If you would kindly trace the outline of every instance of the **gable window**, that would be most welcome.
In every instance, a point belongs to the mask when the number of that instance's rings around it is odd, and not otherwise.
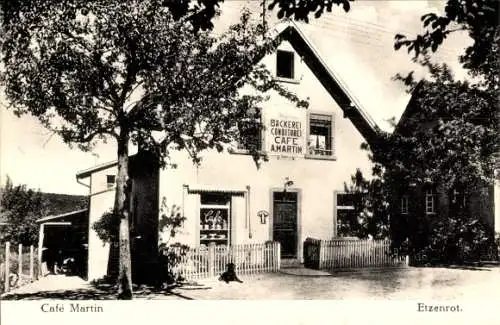
[[[106,179],[107,187],[110,188],[114,187],[116,179],[116,176],[114,175],[106,175]]]
[[[278,50],[276,56],[277,61],[276,70],[276,74],[278,78],[294,79],[294,53],[290,51]]]
[[[401,197],[401,203],[400,201],[401,210],[401,214],[408,214],[408,196],[404,195],[406,196]]]
[[[427,191],[426,189],[425,200],[425,211],[427,215],[435,214],[436,212],[436,201],[437,197],[436,192],[434,189],[428,189]]]
[[[309,121],[309,127],[308,150],[309,155],[318,156],[333,156],[333,118],[331,115],[317,114],[310,114]]]

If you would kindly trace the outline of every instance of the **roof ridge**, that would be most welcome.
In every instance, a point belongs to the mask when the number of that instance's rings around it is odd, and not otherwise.
[[[308,45],[317,57],[319,61],[323,64],[329,73],[335,78],[339,85],[353,103],[358,109],[362,115],[370,125],[372,128],[379,129],[378,125],[368,112],[366,110],[355,95],[354,95],[340,75],[334,68],[327,64],[320,54],[319,50],[313,43],[310,39],[297,24],[295,21],[291,20],[290,23],[301,35],[302,38],[306,41]]]

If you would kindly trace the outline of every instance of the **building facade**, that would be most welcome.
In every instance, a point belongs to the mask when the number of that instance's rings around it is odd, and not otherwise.
[[[159,242],[167,240],[169,235],[158,230],[159,218],[164,207],[179,206],[186,219],[178,234],[169,242],[180,242],[194,247],[211,244],[230,245],[276,241],[281,243],[283,257],[301,262],[303,242],[308,237],[330,239],[336,236],[337,220],[337,195],[342,194],[344,184],[359,167],[366,175],[371,174],[371,164],[367,152],[361,149],[361,143],[377,141],[378,128],[351,95],[339,78],[325,63],[308,39],[295,24],[290,23],[277,29],[282,41],[277,52],[262,59],[279,81],[301,98],[309,98],[309,109],[300,108],[276,94],[271,94],[261,113],[264,130],[260,136],[261,149],[270,158],[258,167],[247,150],[236,146],[228,152],[205,151],[200,154],[202,161],[199,166],[194,165],[186,152],[172,151],[171,160],[179,167],[158,170],[145,153],[139,153],[130,160],[132,185],[131,208],[131,228],[136,247],[141,247],[133,258],[141,265],[147,265],[148,256],[153,254]],[[116,163],[112,162],[77,173],[77,179],[88,186],[90,191],[89,224],[89,280],[104,276],[110,258],[109,247],[101,242],[92,228],[92,224],[113,206]]]

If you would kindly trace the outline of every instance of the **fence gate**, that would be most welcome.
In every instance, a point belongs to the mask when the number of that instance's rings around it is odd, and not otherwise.
[[[308,268],[317,269],[351,269],[381,267],[399,267],[408,265],[408,260],[406,256],[399,256],[391,253],[391,240],[346,240],[341,238],[330,240],[322,240],[307,238],[304,244],[304,266]]]
[[[316,239],[308,238],[307,238],[304,243],[303,249],[304,255],[304,267],[314,269],[319,269],[320,259],[320,241]]]

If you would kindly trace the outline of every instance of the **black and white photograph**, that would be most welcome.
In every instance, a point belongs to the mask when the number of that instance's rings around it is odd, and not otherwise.
[[[147,301],[165,312],[190,301],[224,301],[197,315],[202,319],[225,315],[229,301],[327,301],[343,303],[361,320],[353,323],[373,323],[365,306],[372,301],[386,302],[381,314],[406,300],[399,323],[409,324],[414,317],[454,317],[455,323],[472,310],[470,301],[493,303],[500,300],[500,115],[499,104],[500,35],[499,0],[2,0],[0,12],[0,292],[3,324],[24,323],[10,308],[25,304],[34,316],[58,318],[58,314],[105,314],[122,300]],[[286,302],[272,313],[314,314],[305,307],[287,307]],[[260,309],[243,307],[233,319],[249,320]],[[484,310],[481,324],[500,324],[498,317],[485,318],[489,312]],[[299,324],[319,324],[304,315]],[[338,319],[328,324],[348,324]]]

